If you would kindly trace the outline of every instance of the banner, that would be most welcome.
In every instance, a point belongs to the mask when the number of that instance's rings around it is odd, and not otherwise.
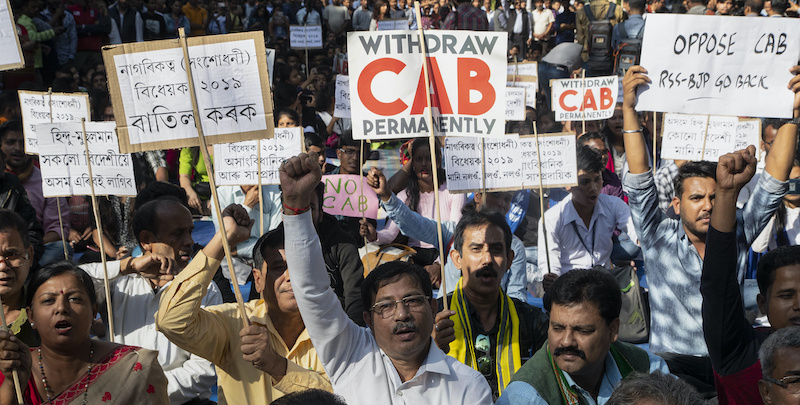
[[[703,160],[717,162],[720,156],[752,145],[759,149],[761,138],[760,119],[740,119],[736,117],[674,114],[665,114],[663,120],[663,131],[661,157],[666,159],[699,161]],[[760,154],[756,153],[756,159]]]
[[[526,106],[536,107],[536,98],[538,91],[538,62],[517,62],[517,63],[507,63],[507,86],[510,87],[524,88],[526,91]]]
[[[258,156],[257,147],[259,140],[214,145],[214,168],[215,178],[217,186],[234,185],[251,185],[258,184]],[[261,183],[266,185],[273,184],[280,184],[279,169],[282,163],[292,157],[302,153],[302,128],[276,128],[273,138],[261,140]]]
[[[311,25],[307,26],[297,25],[290,25],[289,29],[290,43],[290,47],[296,49],[322,49],[323,47],[322,27],[319,25]]]
[[[337,75],[335,81],[335,103],[333,116],[339,118],[351,118],[350,97],[349,76],[343,75]]]
[[[200,145],[196,126],[182,49],[178,39],[106,46],[103,53],[118,129],[121,151],[128,153],[138,151],[179,148]],[[274,122],[263,34],[259,32],[242,33],[188,38],[190,60],[202,129],[209,144],[226,143],[260,138],[273,133]]]
[[[503,137],[504,131],[506,50],[507,46],[506,33],[462,31],[430,31],[425,34],[432,102],[433,128],[437,136]],[[375,32],[348,32],[351,105],[353,121],[353,135],[355,139],[387,139],[429,136],[431,131],[426,118],[427,94],[422,73],[422,62],[420,39],[416,32]]]
[[[37,124],[36,131],[38,138],[40,167],[42,178],[43,197],[50,197],[80,195],[91,195],[91,189],[83,137],[82,124],[76,123]],[[89,150],[89,161],[92,167],[92,178],[96,195],[136,196],[137,192],[131,154],[120,154],[114,122],[85,122],[86,138]]]
[[[0,1],[0,39],[0,71],[23,68],[25,63],[17,32],[17,28],[10,5],[8,0]]]
[[[793,18],[731,18],[727,16],[706,16],[663,14],[649,14],[645,25],[640,64],[646,69],[652,82],[648,85],[639,87],[637,110],[695,114],[787,118],[792,118],[794,93],[786,87],[793,75],[788,70],[797,63],[800,56],[800,24]]]
[[[324,175],[321,180],[325,185],[325,192],[322,205],[323,211],[332,215],[342,215],[350,217],[361,217],[363,212],[366,218],[377,219],[379,204],[379,200],[377,195],[373,189],[367,185],[366,180],[357,175]]]
[[[577,121],[604,120],[613,116],[619,91],[618,76],[595,77],[578,79],[555,79],[551,80],[552,97],[551,102],[556,121]]]
[[[18,93],[23,123],[23,131],[25,139],[25,153],[30,154],[38,154],[39,152],[36,130],[38,124],[57,122],[67,122],[80,123],[82,119],[91,120],[88,94],[84,93],[55,93],[24,91],[20,90]],[[52,120],[50,115],[52,108]]]

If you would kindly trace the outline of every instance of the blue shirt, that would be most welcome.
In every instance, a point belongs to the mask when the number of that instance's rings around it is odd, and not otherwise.
[[[624,24],[621,23],[614,26],[612,33],[612,49],[616,50],[622,39],[622,34],[620,31],[620,27],[624,25],[626,33],[625,38],[636,38],[640,30],[644,26],[645,22],[642,15],[638,14],[631,14],[628,19],[624,21]]]
[[[605,362],[605,372],[602,379],[598,396],[596,402],[589,392],[578,386],[568,373],[563,373],[566,382],[590,405],[601,405],[606,403],[612,394],[616,385],[623,379],[614,358],[609,352],[606,357]],[[495,405],[549,405],[539,394],[535,388],[526,382],[518,381],[513,381],[508,385]],[[650,363],[650,374],[656,371],[660,371],[665,374],[669,374],[669,370],[667,365],[663,359],[648,352]],[[541,372],[553,372],[548,369]]]
[[[624,186],[629,196],[629,204],[634,225],[644,254],[651,312],[650,350],[655,353],[666,352],[698,356],[709,356],[703,332],[702,313],[702,298],[699,288],[701,281],[703,261],[687,236],[680,219],[671,219],[658,208],[659,199],[652,171],[639,174],[627,174],[624,179]],[[765,226],[777,208],[788,188],[788,182],[780,182],[765,171],[746,206],[737,212],[737,232],[738,255],[737,275],[739,282],[743,282],[749,247]]]

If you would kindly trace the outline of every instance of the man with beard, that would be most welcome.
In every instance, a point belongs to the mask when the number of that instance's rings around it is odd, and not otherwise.
[[[621,294],[616,279],[603,269],[573,270],[558,278],[545,298],[545,307],[550,315],[547,345],[537,352],[514,376],[513,380],[497,403],[499,405],[524,404],[537,405],[552,404],[605,403],[611,395],[617,383],[633,372],[650,373],[657,371],[669,373],[666,363],[660,358],[634,345],[616,341],[620,324]]]
[[[133,231],[144,253],[139,257],[107,262],[114,322],[114,342],[158,350],[160,363],[168,380],[168,392],[171,404],[183,404],[193,399],[200,405],[210,398],[216,378],[213,366],[209,361],[182,349],[168,340],[166,336],[156,330],[154,317],[159,307],[159,302],[175,273],[183,270],[189,262],[194,242],[191,233],[194,227],[191,213],[184,203],[173,197],[163,197],[143,204],[134,214]],[[104,277],[102,265],[95,263],[80,266],[93,278],[99,303],[105,303]],[[208,293],[202,302],[204,306],[222,304],[222,298],[216,284],[208,286]]]
[[[630,172],[622,181],[628,194],[633,220],[644,254],[651,312],[650,350],[664,358],[673,374],[685,379],[707,396],[715,395],[712,365],[703,332],[702,309],[704,302],[699,289],[706,251],[706,237],[718,187],[716,164],[708,162],[693,162],[682,165],[674,182],[673,208],[680,220],[670,218],[659,209],[656,186],[648,162],[648,154],[636,109],[636,87],[650,83],[646,70],[639,66],[633,66],[623,80],[624,140],[628,165]],[[767,156],[765,169],[744,209],[737,212],[736,237],[736,276],[739,283],[743,282],[749,247],[775,212],[788,188],[788,180],[796,147],[797,125],[787,123],[779,128],[770,152]],[[800,99],[795,92],[794,116],[800,116]],[[796,75],[800,69],[796,66],[790,71]]]

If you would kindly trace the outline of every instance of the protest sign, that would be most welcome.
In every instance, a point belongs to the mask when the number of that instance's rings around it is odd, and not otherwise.
[[[38,139],[43,196],[50,197],[92,194],[83,138],[82,123],[48,123],[35,126]],[[101,195],[135,196],[137,193],[131,154],[120,154],[114,122],[86,122],[86,138],[89,150],[89,158],[92,168],[95,193]]]
[[[600,120],[612,118],[619,92],[618,81],[618,76],[610,76],[585,78],[577,79],[555,79],[550,81],[552,91],[551,104],[557,121],[581,121]]]
[[[525,88],[506,87],[506,102],[505,119],[512,121],[521,121],[525,119],[526,107],[525,101],[526,93]]]
[[[407,19],[385,19],[377,21],[377,31],[396,30],[409,30],[409,25]]]
[[[332,215],[342,215],[352,217],[360,217],[364,216],[371,219],[377,219],[379,205],[379,201],[377,195],[373,189],[367,185],[366,179],[358,175],[326,175],[322,177],[322,181],[325,185],[325,192],[322,204],[323,211]]]
[[[259,141],[253,140],[241,142],[214,145],[214,171],[217,186],[234,185],[251,185],[258,184],[258,156],[257,145]],[[302,128],[276,128],[272,139],[261,139],[261,184],[280,184],[279,171],[280,165],[286,160],[301,153],[302,139]]]
[[[350,101],[350,97],[349,76],[343,75],[337,75],[335,81],[335,103],[333,116],[339,118],[351,118]]]
[[[445,165],[447,176],[447,188],[452,193],[475,192],[483,190],[492,191],[519,189],[522,183],[522,176],[519,143],[519,137],[515,135],[506,135],[502,138],[485,139],[470,137],[449,137],[445,139],[444,156]]]
[[[538,62],[522,62],[520,63],[507,63],[507,87],[513,87],[524,88],[526,91],[526,106],[536,107],[536,96],[538,92]]]
[[[343,75],[348,75],[348,59],[346,53],[339,53],[334,56],[334,72]]]
[[[431,101],[434,131],[437,136],[458,136],[499,137],[504,136],[505,78],[503,74],[507,44],[505,33],[461,31],[430,31],[425,34],[426,50],[428,57],[428,74],[432,88]],[[349,62],[353,68],[350,83],[351,105],[353,121],[353,135],[355,139],[386,139],[428,136],[432,133],[425,112],[428,103],[422,68],[423,61],[419,35],[414,32],[349,32],[348,37]]]
[[[297,25],[290,25],[289,29],[290,43],[290,47],[296,49],[322,49],[323,45],[322,28],[320,25],[311,25],[307,26]]]
[[[576,135],[572,133],[551,133],[538,135],[539,143],[539,152],[541,159],[542,187],[568,187],[577,185]],[[536,136],[520,136],[520,144],[523,178],[523,185],[519,188],[539,188],[539,160],[536,147]]]
[[[649,14],[645,26],[640,64],[646,69],[652,82],[639,88],[637,110],[697,114],[791,118],[794,93],[786,87],[793,75],[788,70],[796,64],[800,55],[800,26],[796,20],[780,18],[750,19],[721,16],[706,16],[663,14]]]
[[[25,152],[29,154],[38,154],[38,140],[35,127],[39,124],[55,122],[73,122],[80,123],[82,119],[90,120],[90,111],[88,95],[84,93],[56,93],[24,91],[18,91],[23,122],[23,131],[25,139]]]
[[[268,70],[268,75],[270,80],[270,84],[273,84],[274,80],[274,63],[276,54],[275,50],[270,48],[265,48]]]
[[[16,69],[24,67],[24,59],[17,32],[17,28],[9,2],[8,0],[4,0],[0,2],[0,71]]]
[[[129,152],[199,146],[183,53],[179,39],[122,44],[103,48],[103,53],[118,129],[121,152]],[[211,144],[263,138],[265,133],[272,134],[274,123],[263,36],[261,32],[242,33],[188,38],[189,58],[203,133]]]
[[[687,160],[697,161],[702,160],[715,162],[723,155],[753,145],[758,149],[760,145],[760,121],[751,119],[740,121],[737,117],[675,114],[665,114],[663,120],[663,133],[661,155],[662,159]]]

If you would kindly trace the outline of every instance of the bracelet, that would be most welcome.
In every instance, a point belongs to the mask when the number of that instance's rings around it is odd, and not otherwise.
[[[307,207],[301,208],[297,208],[291,207],[283,203],[284,208],[293,212],[293,215],[299,215],[309,210],[310,209],[310,205],[305,206]]]
[[[643,130],[643,128],[639,127],[641,128],[639,128],[635,130],[623,130],[622,133],[625,134],[641,133]]]

